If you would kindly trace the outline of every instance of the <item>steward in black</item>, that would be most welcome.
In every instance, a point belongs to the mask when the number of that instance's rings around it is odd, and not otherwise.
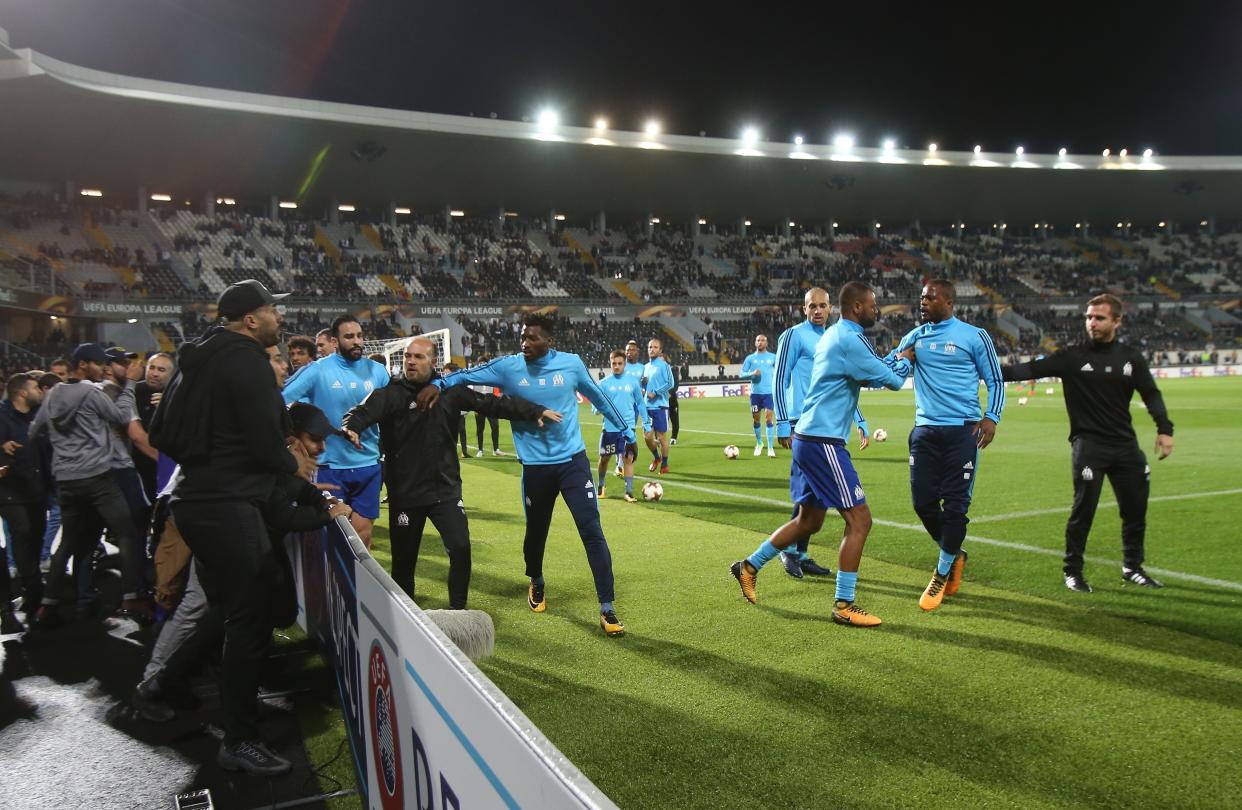
[[[427,340],[414,340],[405,349],[403,376],[376,390],[346,414],[342,424],[352,442],[365,429],[378,422],[380,426],[380,449],[385,460],[384,479],[388,489],[393,579],[413,598],[417,557],[426,521],[430,519],[440,535],[450,559],[448,583],[450,609],[466,609],[471,567],[469,528],[462,498],[460,464],[455,448],[461,412],[466,410],[497,418],[541,422],[546,417],[559,421],[560,416],[524,399],[480,394],[463,385],[445,389],[435,404],[426,411],[416,408],[416,395],[431,383],[434,346]]]
[[[1121,320],[1122,302],[1113,295],[1100,295],[1089,301],[1086,314],[1087,341],[1044,358],[1001,368],[1005,382],[1058,376],[1062,380],[1069,419],[1073,471],[1074,501],[1066,528],[1065,583],[1072,591],[1091,592],[1083,573],[1085,547],[1105,478],[1110,478],[1122,519],[1123,581],[1148,587],[1161,587],[1160,583],[1143,572],[1147,504],[1150,486],[1150,467],[1137,442],[1129,408],[1133,393],[1137,390],[1158,428],[1155,449],[1158,460],[1167,457],[1173,448],[1173,425],[1146,361],[1138,350],[1115,339]]]

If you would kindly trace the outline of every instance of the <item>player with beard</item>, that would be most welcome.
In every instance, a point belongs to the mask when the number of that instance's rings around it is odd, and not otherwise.
[[[286,403],[306,401],[319,407],[332,424],[340,424],[349,410],[360,403],[375,390],[385,387],[391,379],[385,366],[366,357],[362,328],[358,320],[350,315],[334,319],[331,330],[335,338],[336,353],[316,361],[288,380],[282,394]],[[370,548],[372,524],[379,515],[382,478],[378,426],[371,426],[360,435],[360,448],[340,436],[329,436],[321,459],[318,482],[337,485],[336,493],[353,508],[351,522],[364,544]]]
[[[170,380],[175,369],[175,362],[171,356],[161,351],[149,356],[146,363],[144,379],[135,385],[135,407],[142,431],[141,438],[148,445],[144,448],[136,439],[132,456],[142,482],[144,491],[149,501],[153,503],[158,490],[156,483],[158,462],[158,452],[150,448],[148,436],[152,416],[165,388]]]

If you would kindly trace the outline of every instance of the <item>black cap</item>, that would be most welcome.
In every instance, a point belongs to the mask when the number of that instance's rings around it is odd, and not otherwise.
[[[217,303],[218,313],[222,316],[231,320],[235,320],[260,307],[277,303],[290,294],[272,294],[260,281],[253,279],[248,279],[229,286],[220,296]]]
[[[124,363],[128,360],[135,359],[139,356],[137,352],[128,352],[122,347],[118,346],[114,346],[104,350],[109,362],[118,363]]]
[[[75,367],[80,362],[93,362],[104,364],[110,362],[109,357],[102,347],[94,343],[85,343],[77,345],[70,357],[71,363]]]
[[[289,411],[294,433],[307,433],[313,437],[323,439],[333,435],[340,435],[340,431],[334,429],[325,415],[319,408],[308,403],[298,402],[290,406]]]

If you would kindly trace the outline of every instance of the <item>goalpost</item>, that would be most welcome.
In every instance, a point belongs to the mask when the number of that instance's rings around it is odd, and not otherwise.
[[[403,373],[403,353],[406,346],[416,338],[423,338],[431,341],[436,347],[435,371],[442,372],[446,364],[451,361],[450,344],[450,329],[441,329],[430,332],[398,339],[381,341],[379,340],[365,341],[363,345],[365,354],[383,354],[386,359],[385,365],[391,375],[399,375]]]

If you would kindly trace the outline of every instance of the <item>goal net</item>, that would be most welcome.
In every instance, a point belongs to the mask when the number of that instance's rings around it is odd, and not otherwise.
[[[403,354],[407,345],[416,338],[429,339],[436,347],[435,371],[442,372],[445,365],[451,360],[450,349],[450,332],[447,328],[413,336],[391,340],[381,341],[376,340],[363,342],[365,355],[382,354],[385,358],[385,365],[391,375],[399,375],[403,373]]]

